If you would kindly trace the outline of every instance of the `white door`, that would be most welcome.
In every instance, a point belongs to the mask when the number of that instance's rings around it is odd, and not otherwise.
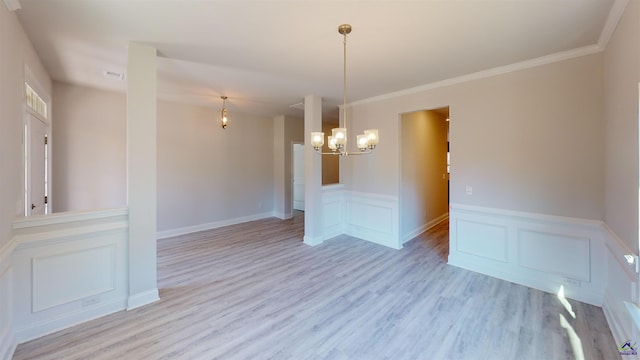
[[[47,168],[48,126],[33,115],[29,114],[27,129],[28,133],[27,137],[26,175],[27,179],[26,200],[27,207],[26,210],[26,215],[44,214],[48,212],[46,203],[47,189]]]
[[[304,175],[305,171],[304,166],[305,163],[304,158],[304,144],[294,144],[293,147],[293,210],[299,210],[304,211],[305,193],[305,182]]]

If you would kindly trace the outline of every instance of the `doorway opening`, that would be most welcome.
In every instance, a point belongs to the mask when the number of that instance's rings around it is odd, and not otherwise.
[[[403,244],[423,232],[447,219],[449,210],[449,185],[451,170],[450,142],[449,131],[450,119],[449,106],[430,110],[423,110],[400,115],[400,187],[399,191],[400,199],[400,233]]]

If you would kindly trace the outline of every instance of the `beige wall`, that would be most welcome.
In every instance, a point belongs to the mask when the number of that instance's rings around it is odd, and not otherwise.
[[[170,230],[238,218],[273,211],[273,119],[235,114],[227,130],[220,129],[216,122],[216,109],[207,108],[164,101],[158,101],[157,144],[157,203],[158,231]],[[58,201],[57,211],[80,210],[126,206],[126,95],[122,94],[56,83],[54,101],[55,114],[62,120],[54,125],[54,137],[59,136],[61,140],[54,148],[54,195]]]
[[[425,225],[448,212],[447,185],[446,173],[447,133],[448,125],[444,117],[433,111],[420,111],[401,115],[401,163],[400,206],[400,233],[402,238],[420,231]]]
[[[23,182],[23,153],[22,148],[25,65],[27,66],[44,93],[51,95],[51,81],[47,73],[41,64],[32,46],[14,13],[7,10],[4,4],[0,4],[0,170],[0,250],[8,243],[12,235],[12,220],[23,213],[24,205],[23,195],[24,191]],[[54,134],[51,141],[55,141]]]
[[[160,101],[158,108],[158,229],[161,231],[244,217],[273,211],[274,166],[273,119],[235,113],[226,131],[216,124],[216,109]]]
[[[605,222],[633,249],[638,250],[638,188],[639,184],[638,131],[638,87],[640,80],[640,1],[633,0],[628,3],[625,13],[604,53],[604,112],[606,155],[605,179],[606,199]]]
[[[367,103],[356,104],[350,108],[352,124],[357,124],[356,134],[369,127],[380,129],[380,143],[373,155],[348,160],[351,164],[341,176],[351,190],[398,196],[400,167],[399,114],[424,109],[431,109],[450,105],[452,153],[451,203],[456,203],[537,213],[593,219],[602,219],[604,214],[602,96],[602,55],[597,54],[482,79]],[[465,195],[465,185],[473,186],[473,195]]]
[[[126,98],[124,94],[93,89],[54,81],[54,114],[56,121],[54,128],[55,141],[53,145],[55,165],[53,169],[53,192],[55,199],[53,212],[77,210],[126,207],[126,163],[127,159],[126,148]]]

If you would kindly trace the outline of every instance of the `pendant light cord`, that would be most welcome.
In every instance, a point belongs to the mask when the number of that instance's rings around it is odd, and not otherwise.
[[[347,81],[347,64],[346,66],[347,58],[347,53],[346,55],[347,47],[347,34],[345,31],[344,35],[343,46],[343,99],[343,117],[344,121],[343,122],[345,130],[347,127],[347,122],[346,103]]]

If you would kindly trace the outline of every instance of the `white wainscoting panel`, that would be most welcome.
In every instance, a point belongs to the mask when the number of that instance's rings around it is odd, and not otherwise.
[[[402,242],[399,235],[399,213],[398,198],[393,196],[388,196],[376,194],[356,192],[351,191],[346,196],[346,225],[346,234],[396,249],[402,248]]]
[[[305,238],[305,243],[316,245],[336,236],[344,234],[396,249],[403,248],[400,239],[398,226],[399,220],[398,215],[398,201],[397,197],[366,193],[347,191],[341,186],[328,186],[323,188],[322,197],[322,228],[323,232],[318,241],[312,241]]]
[[[458,219],[455,224],[458,237],[456,244],[456,251],[493,260],[503,262],[508,262],[508,240],[507,227],[503,225],[482,223],[462,219]]]
[[[322,230],[323,232],[322,237],[323,241],[342,234],[345,232],[345,213],[346,203],[345,199],[346,193],[341,187],[337,188],[334,186],[327,186],[322,188]]]
[[[590,281],[590,264],[591,254],[590,247],[591,242],[589,238],[573,236],[569,236],[562,234],[520,229],[517,236],[518,254],[518,265],[526,268],[588,282]]]
[[[10,262],[10,256],[14,246],[7,246],[4,251],[0,251],[0,359],[10,359],[14,353],[17,343],[14,331],[13,316],[13,271]]]
[[[80,251],[73,251],[32,258],[32,286],[33,302],[32,311],[37,312],[92,296],[115,290],[116,264],[116,245],[109,245],[102,247],[91,248]],[[60,279],[65,279],[61,283]]]
[[[621,344],[628,340],[636,341],[640,343],[640,335],[637,324],[633,321],[633,314],[630,314],[624,303],[633,303],[637,302],[639,298],[638,289],[638,276],[635,271],[635,264],[631,264],[625,260],[625,255],[637,255],[636,251],[631,249],[608,227],[604,225],[603,232],[607,241],[606,251],[607,259],[607,275],[605,295],[603,309],[613,336],[617,344]]]
[[[14,222],[14,239],[17,245],[13,255],[14,292],[13,296],[14,330],[19,343],[126,308],[128,293],[127,253],[128,235],[128,213],[126,209],[101,211],[76,213],[65,213],[21,219]]]
[[[605,247],[602,231],[603,222],[472,206],[453,204],[450,207],[450,243],[449,264],[548,292],[557,293],[562,285],[566,297],[599,306],[603,303],[606,278],[606,266]]]

